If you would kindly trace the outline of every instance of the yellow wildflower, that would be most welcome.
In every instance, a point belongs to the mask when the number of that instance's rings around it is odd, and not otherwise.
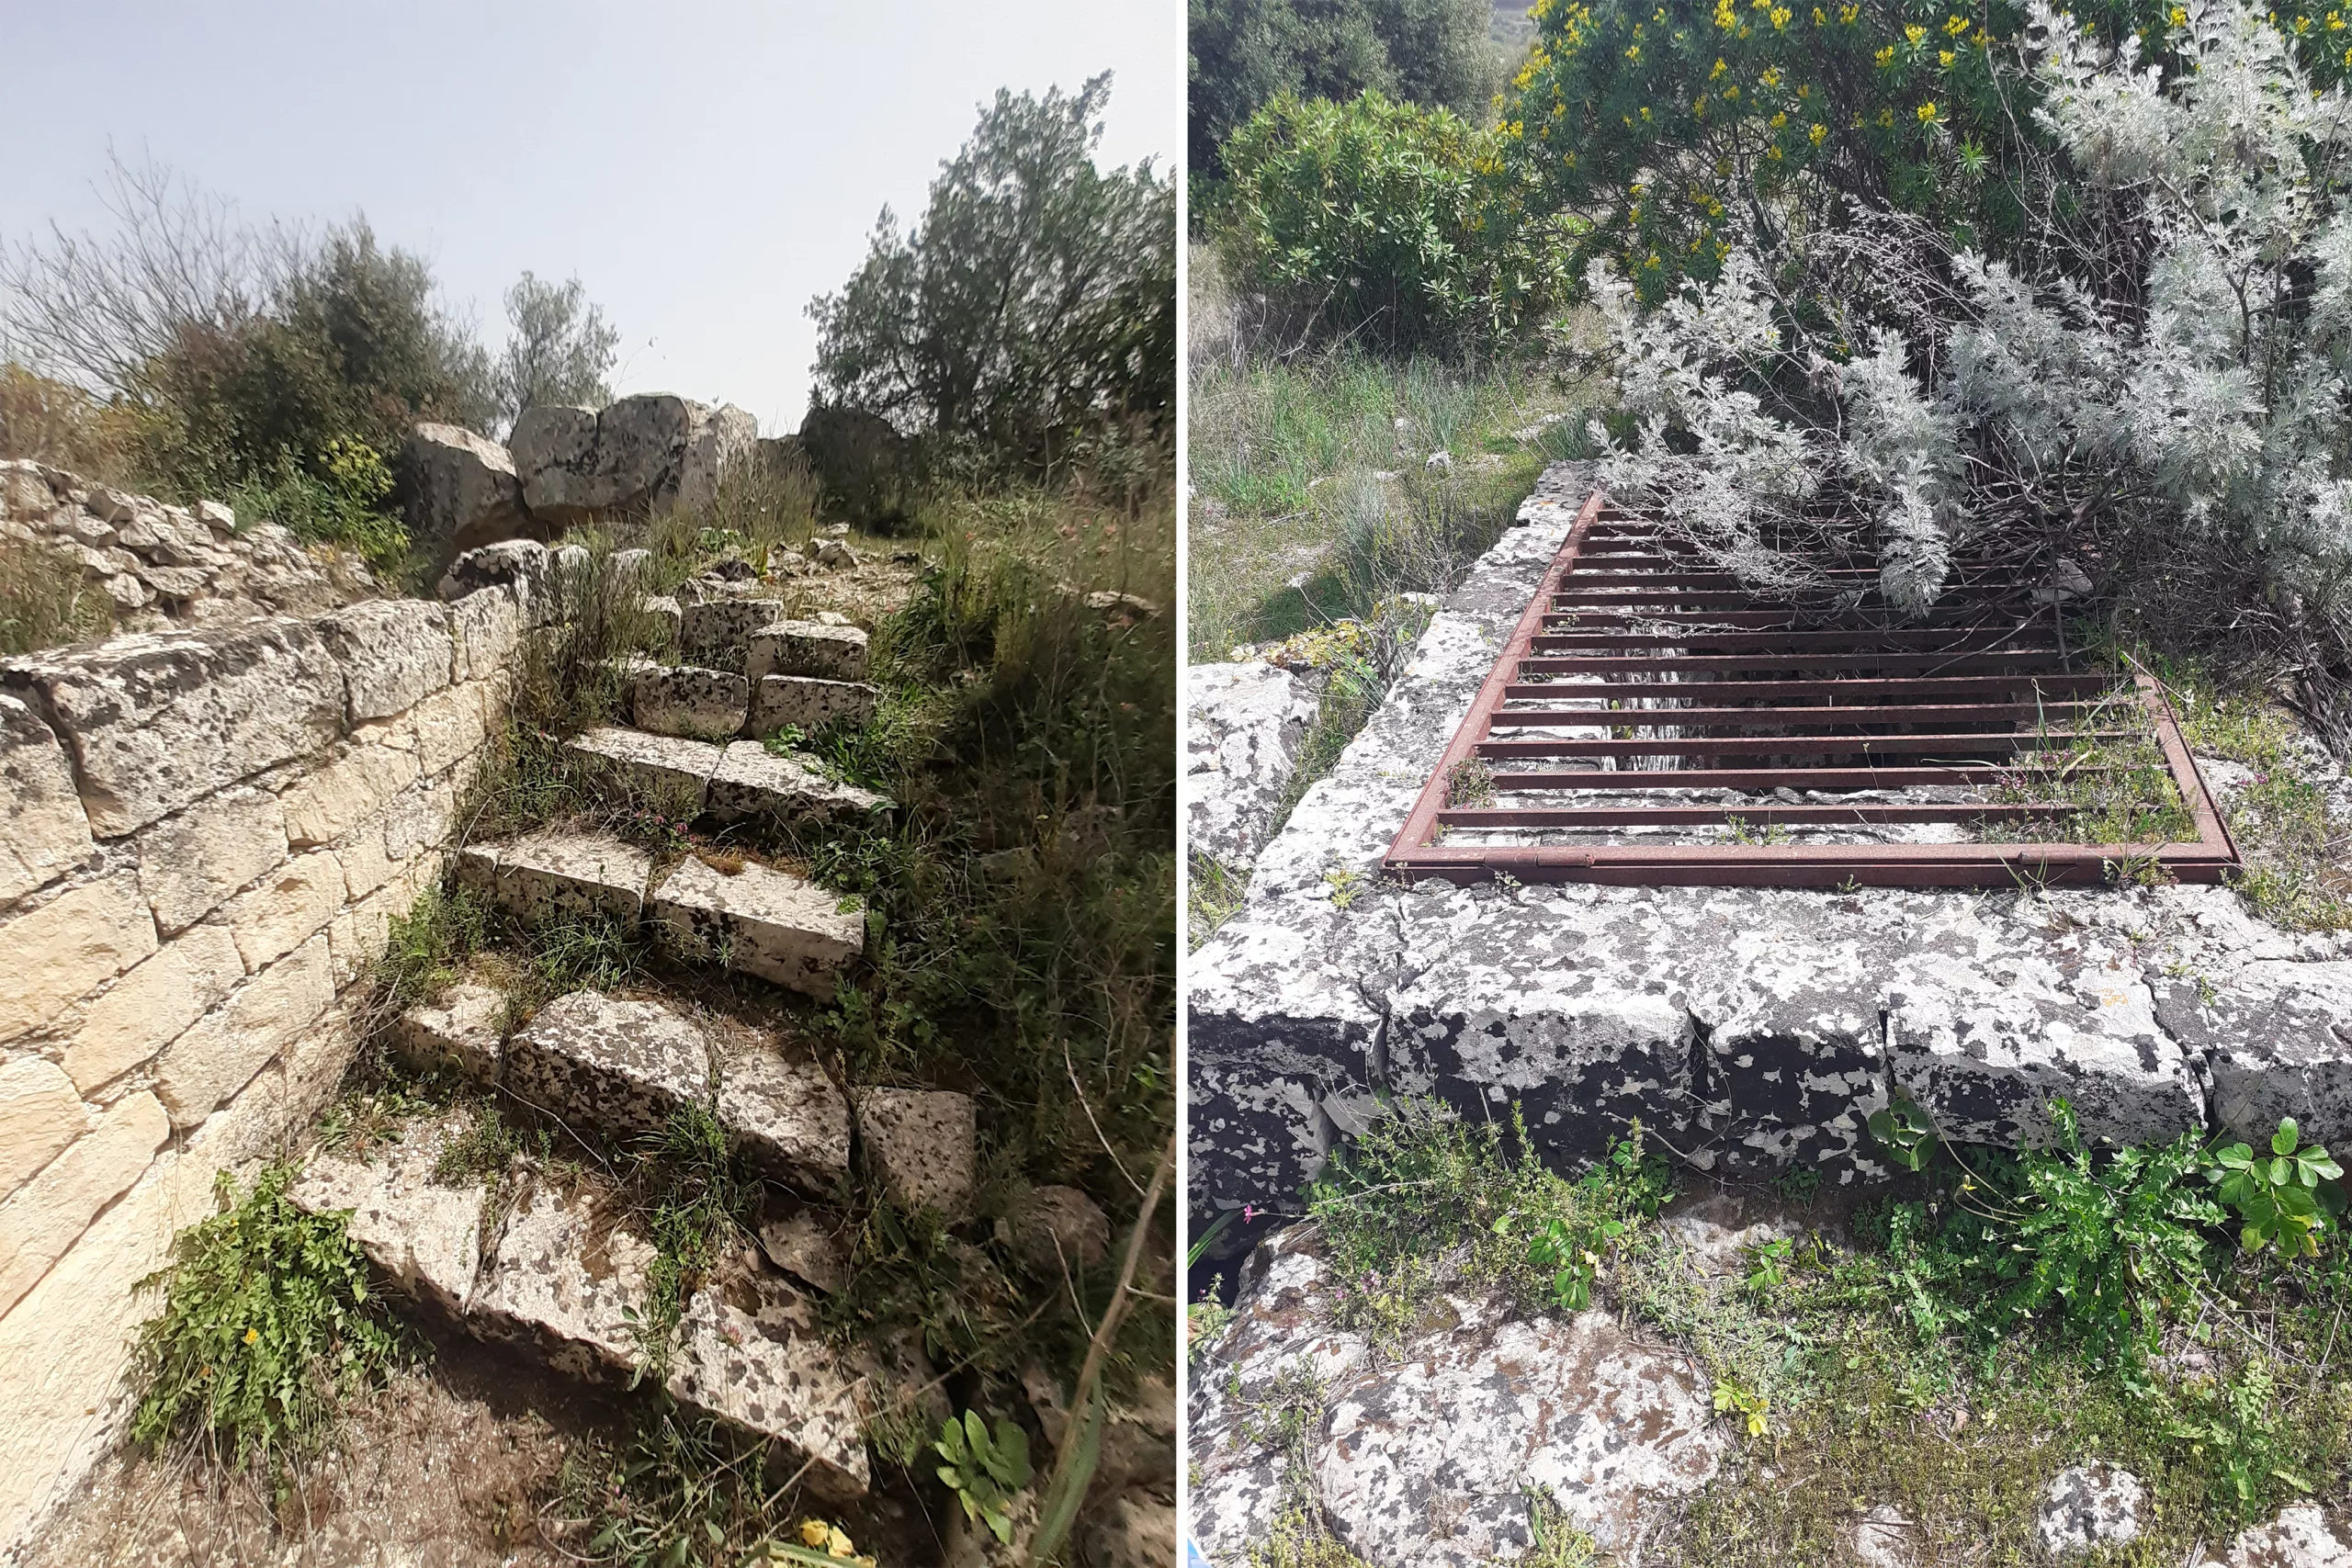
[[[1879,50],[1874,56],[1876,63],[1880,68],[1885,68],[1892,63],[1894,52],[1894,46],[1888,45]]]
[[[243,1343],[249,1347],[258,1342],[260,1336],[257,1328],[249,1327],[243,1337]]]
[[[1858,19],[1860,6],[1856,4],[1848,4],[1841,6],[1839,14],[1839,22],[1850,25]]]
[[[1938,107],[1933,101],[1921,103],[1917,111],[1917,116],[1921,123],[1931,123],[1937,118]]]
[[[1963,16],[1953,16],[1948,19],[1944,25],[1944,30],[1949,36],[1957,37],[1967,32],[1971,25],[1969,18]]]
[[[1823,142],[1826,135],[1826,124],[1815,123],[1809,129],[1808,137],[1814,145],[1818,146]]]
[[[1905,30],[1905,36],[1909,42],[1916,46],[1924,40],[1926,34],[1925,27],[1916,24],[1906,25]]]
[[[1949,51],[1940,51],[1939,54],[1939,62],[1940,66],[1948,69],[1954,63],[1956,57],[1955,52]]]
[[[1710,81],[1719,79],[1728,69],[1726,61],[1718,56],[1710,73]]]

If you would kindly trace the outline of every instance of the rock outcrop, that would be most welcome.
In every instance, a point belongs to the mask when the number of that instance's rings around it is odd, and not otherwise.
[[[724,468],[752,455],[757,436],[756,420],[730,404],[716,409],[666,393],[627,397],[599,411],[571,407],[539,407],[525,411],[513,432],[509,446],[524,504],[537,522],[558,529],[601,513],[707,506],[714,497]]]
[[[539,529],[523,505],[521,484],[506,448],[463,427],[428,422],[416,424],[406,438],[395,468],[395,501],[414,545],[429,555],[436,577],[458,554],[510,538],[537,536]]]

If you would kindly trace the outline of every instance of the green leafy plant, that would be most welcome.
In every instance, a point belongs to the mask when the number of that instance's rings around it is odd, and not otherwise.
[[[1905,1098],[1896,1098],[1887,1106],[1871,1113],[1867,1124],[1871,1134],[1894,1163],[1912,1172],[1923,1170],[1938,1142],[1932,1121],[1919,1106]]]
[[[1010,1419],[999,1419],[992,1434],[978,1411],[967,1410],[960,1421],[952,1417],[944,1423],[933,1449],[944,1462],[935,1471],[940,1480],[955,1493],[969,1521],[985,1524],[1001,1542],[1010,1542],[1012,1535],[1011,1500],[1033,1478],[1025,1433]]]
[[[215,1182],[220,1213],[179,1234],[170,1266],[141,1282],[164,1291],[163,1309],[141,1330],[136,1359],[145,1390],[132,1418],[133,1438],[160,1449],[172,1438],[190,1438],[220,1460],[273,1459],[314,1449],[345,1400],[379,1380],[400,1359],[401,1342],[368,1287],[367,1259],[345,1234],[346,1213],[305,1213],[287,1195],[295,1171],[283,1165],[266,1168],[241,1201],[226,1171]]]
[[[2167,1424],[2167,1435],[2187,1444],[2191,1456],[2213,1466],[2211,1489],[2219,1500],[2242,1517],[2250,1517],[2268,1507],[2281,1484],[2298,1494],[2311,1492],[2310,1483],[2290,1465],[2277,1400],[2277,1382],[2267,1363],[2256,1358],[2233,1380],[2199,1382],[2188,1390],[2184,1409]]]
[[[1735,1415],[1741,1419],[1749,1437],[1758,1438],[1769,1435],[1770,1428],[1768,1396],[1759,1392],[1752,1392],[1729,1381],[1717,1381],[1713,1393],[1713,1408],[1719,1413]]]
[[[2233,1144],[2218,1150],[2206,1177],[2218,1187],[2220,1198],[2242,1218],[2241,1245],[2250,1254],[2273,1246],[2283,1257],[2318,1257],[2320,1236],[2343,1206],[2341,1193],[2332,1184],[2342,1179],[2345,1171],[2322,1145],[2302,1145],[2296,1120],[2285,1117],[2271,1138],[2268,1156],[2258,1156],[2245,1142]]]

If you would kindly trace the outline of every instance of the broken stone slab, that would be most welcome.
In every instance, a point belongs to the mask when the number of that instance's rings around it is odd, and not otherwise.
[[[834,724],[863,725],[870,719],[879,701],[880,688],[870,683],[771,674],[763,676],[752,689],[748,728],[754,736],[764,736],[788,726],[811,733]]]
[[[407,1295],[458,1319],[471,1300],[480,1259],[487,1194],[481,1178],[472,1175],[444,1182],[435,1174],[445,1153],[470,1131],[471,1112],[457,1111],[407,1122],[394,1142],[356,1155],[327,1151],[312,1155],[288,1194],[296,1206],[310,1214],[347,1210],[346,1233],[377,1269]]]
[[[718,597],[683,605],[680,641],[681,653],[689,661],[714,669],[747,674],[747,653],[753,632],[783,618],[784,602],[771,598]]]
[[[1097,1266],[1109,1255],[1111,1238],[1108,1218],[1088,1195],[1074,1187],[1048,1185],[1033,1188],[1026,1205],[1010,1229],[1013,1249],[1026,1269],[1040,1276],[1055,1276],[1066,1267],[1074,1272]]]
[[[762,1253],[773,1266],[828,1294],[838,1293],[849,1281],[849,1250],[814,1212],[801,1210],[786,1214],[771,1213],[759,1226],[758,1238]]]
[[[450,424],[423,422],[411,428],[395,465],[395,501],[413,541],[441,569],[461,553],[506,539],[531,535],[536,526],[523,505],[520,483],[506,448],[471,431]]]
[[[95,647],[29,656],[0,666],[0,684],[32,708],[71,749],[83,805],[96,836],[108,839],[134,830],[252,774],[324,750],[345,732],[345,673],[316,626],[276,617],[221,626],[125,636]]]
[[[468,845],[457,854],[458,882],[528,922],[582,917],[605,917],[633,926],[642,911],[644,888],[652,873],[650,854],[606,832],[547,829],[496,844]]]
[[[785,823],[810,818],[844,822],[861,820],[893,805],[886,796],[828,777],[815,759],[800,753],[777,754],[759,740],[738,740],[727,746],[723,757],[709,776],[706,807],[713,817],[725,823],[763,817]]]
[[[548,625],[559,615],[561,603],[553,554],[545,545],[533,540],[512,539],[466,552],[456,558],[440,580],[436,591],[443,602],[461,600],[484,589],[503,587],[514,595],[526,625],[536,627]]]
[[[680,816],[690,818],[704,810],[709,781],[726,754],[719,746],[708,742],[616,727],[605,727],[587,730],[566,744],[566,752],[593,764],[610,768],[638,794],[673,807]]]
[[[422,1071],[447,1070],[483,1087],[499,1082],[510,1004],[505,992],[479,983],[462,983],[450,987],[435,999],[413,1007],[401,1015],[392,1032],[393,1053],[408,1066]]]
[[[690,856],[667,874],[650,897],[649,913],[662,937],[684,958],[715,963],[815,997],[831,998],[837,976],[865,950],[865,911],[860,899],[822,890],[802,877],[752,863],[739,863],[731,872]]]
[[[808,1302],[783,1282],[728,1262],[684,1300],[664,1387],[681,1404],[783,1445],[792,1459],[810,1461],[809,1483],[822,1495],[843,1502],[864,1494],[869,1477],[854,1382],[820,1331]],[[649,1274],[657,1253],[611,1192],[586,1181],[566,1191],[538,1173],[512,1179],[524,1190],[471,1303],[468,1326],[483,1336],[526,1346],[549,1363],[576,1375],[611,1378],[634,1372],[648,1358],[643,1328],[652,1305]]]
[[[397,716],[450,683],[453,650],[447,612],[440,604],[420,600],[371,600],[334,612],[318,621],[320,632],[343,666],[347,679],[350,720],[353,724]]]
[[[779,619],[752,630],[748,637],[743,668],[748,678],[756,682],[763,676],[775,674],[853,682],[865,680],[867,666],[868,637],[862,629],[811,621]]]
[[[764,1175],[787,1187],[813,1195],[831,1195],[846,1189],[851,1159],[851,1115],[846,1099],[820,1066],[805,1055],[786,1053],[775,1033],[723,1015],[709,1021],[708,1041],[718,1084],[717,1116],[735,1146]]]
[[[0,906],[50,884],[86,862],[96,852],[88,819],[79,798],[69,761],[55,733],[19,698],[0,694],[0,792],[10,803],[6,814],[0,814]]]
[[[1317,706],[1314,696],[1291,671],[1269,662],[1193,665],[1185,670],[1188,851],[1211,857],[1229,870],[1248,870],[1272,829]]]
[[[932,1208],[951,1220],[964,1215],[972,1197],[977,1162],[975,1106],[970,1097],[950,1091],[868,1087],[851,1091],[865,1151],[890,1197],[907,1210]]]
[[[2263,1147],[2283,1118],[2294,1118],[2305,1140],[2335,1146],[2352,1145],[2352,963],[2257,960],[2237,968],[2225,992],[2184,977],[2166,977],[2155,984],[2154,1017],[2176,1042],[2201,1055],[2211,1076],[2213,1118],[2227,1133]]]
[[[632,700],[634,720],[639,728],[660,734],[711,741],[729,740],[742,731],[750,701],[749,685],[743,677],[718,670],[689,665],[656,668],[640,672],[634,682]]]

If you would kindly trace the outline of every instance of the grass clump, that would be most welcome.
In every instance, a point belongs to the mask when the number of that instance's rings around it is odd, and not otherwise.
[[[83,570],[79,562],[49,547],[0,537],[0,656],[17,655],[107,635],[113,626],[114,603]]]
[[[656,1255],[648,1269],[647,1306],[641,1314],[629,1311],[631,1333],[639,1352],[635,1382],[661,1382],[666,1377],[679,1324],[690,1291],[718,1265],[724,1248],[750,1229],[760,1186],[742,1170],[712,1106],[688,1101],[673,1108],[659,1132],[649,1139],[632,1182]]]
[[[2193,671],[2167,684],[2191,749],[2203,755],[2219,756],[2252,770],[2252,778],[2221,802],[2224,819],[2245,863],[2231,884],[2253,912],[2290,931],[2330,932],[2352,927],[2352,829],[2332,810],[2327,796],[2311,776],[2312,759],[2292,721],[2275,701],[2255,694],[2221,692]]]
[[[287,1196],[294,1170],[284,1165],[266,1168],[242,1200],[225,1171],[216,1179],[220,1213],[180,1234],[169,1266],[141,1283],[163,1291],[162,1311],[142,1328],[137,1350],[138,1375],[145,1388],[132,1419],[132,1437],[157,1449],[183,1442],[218,1464],[295,1460],[315,1452],[345,1401],[376,1383],[401,1357],[401,1340],[368,1285],[367,1259],[345,1234],[345,1214],[306,1214]]]

